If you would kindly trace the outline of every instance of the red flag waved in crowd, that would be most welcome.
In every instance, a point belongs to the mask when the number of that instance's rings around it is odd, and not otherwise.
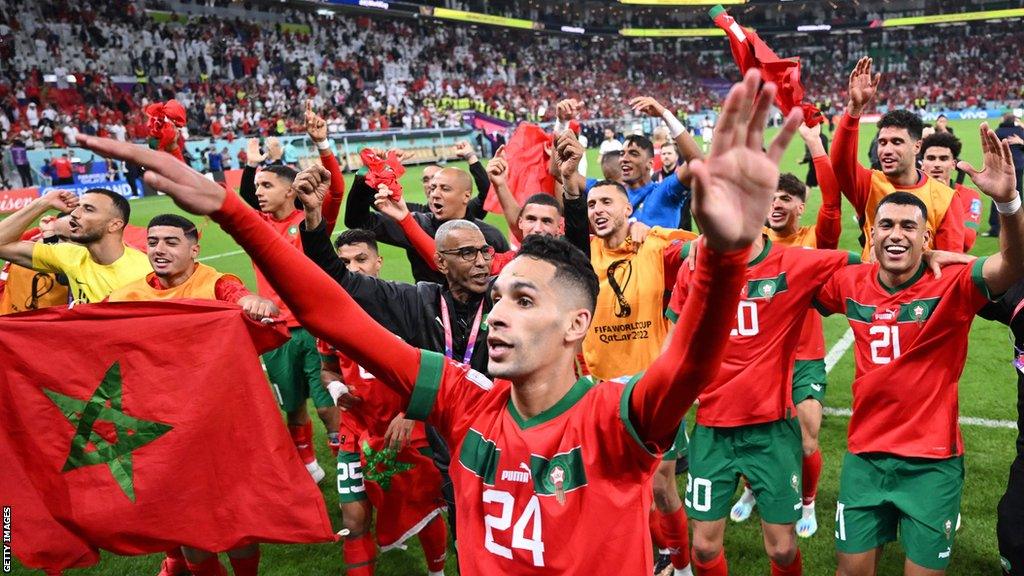
[[[522,205],[527,198],[538,193],[554,194],[555,180],[549,171],[550,156],[546,150],[552,148],[553,137],[537,125],[523,122],[516,129],[512,136],[504,147],[504,156],[508,164],[508,186],[517,204]],[[492,184],[484,205],[486,211],[492,213],[502,213],[496,190]]]
[[[127,555],[160,552],[183,545],[219,552],[256,542],[305,543],[334,540],[322,495],[298,458],[256,355],[281,344],[283,337],[278,331],[247,321],[236,306],[213,302],[190,301],[88,304],[68,310],[55,308],[0,318],[0,357],[5,359],[0,378],[0,500],[10,511],[11,544],[15,556],[26,566],[56,572],[66,568],[90,566],[98,561],[100,549]]]
[[[716,25],[725,31],[728,36],[733,57],[743,75],[751,68],[757,68],[761,73],[763,80],[775,83],[778,87],[774,102],[781,110],[784,117],[795,107],[803,108],[805,125],[812,127],[824,121],[821,112],[812,104],[803,102],[804,96],[804,88],[801,82],[801,64],[799,58],[780,58],[757,34],[753,29],[745,28],[735,21],[722,6],[718,5],[711,9],[710,14]]]

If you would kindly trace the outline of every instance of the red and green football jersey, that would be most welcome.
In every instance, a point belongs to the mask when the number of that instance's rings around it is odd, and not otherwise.
[[[472,557],[472,564],[460,562],[462,574],[606,574],[648,576],[653,569],[647,519],[652,500],[652,474],[660,459],[646,450],[629,421],[629,396],[637,379],[624,386],[609,381],[595,385],[581,378],[558,404],[526,421],[512,405],[510,384],[506,381],[493,382],[464,365],[447,361],[440,354],[422,351],[420,368],[406,416],[428,420],[448,440],[453,458],[449,472],[457,493],[459,547],[480,552],[460,555],[460,561]]]
[[[856,372],[853,384],[853,411],[848,430],[848,449],[854,453],[886,453],[905,457],[946,458],[963,454],[963,446],[958,423],[958,381],[965,364],[970,326],[975,314],[988,300],[989,294],[982,275],[983,257],[972,264],[945,267],[939,280],[927,272],[923,264],[914,277],[902,285],[891,289],[880,284],[878,263],[865,264],[842,270],[826,283],[816,298],[816,304],[824,314],[845,313],[855,334]]]
[[[280,236],[284,238],[302,254],[301,239],[299,232],[299,226],[304,220],[304,213],[299,210],[295,210],[286,218],[279,220],[268,214],[259,212],[260,217]],[[299,323],[278,294],[268,281],[262,271],[253,264],[259,296],[272,300],[281,312],[277,320],[285,322],[289,328],[299,327]]]
[[[793,416],[792,389],[792,372],[802,328],[814,294],[827,279],[858,257],[847,252],[776,246],[766,239],[764,248],[759,256],[748,264],[746,278],[726,353],[716,378],[700,395],[696,421],[703,426],[718,427],[747,426],[780,420]],[[666,315],[675,322],[688,296],[687,283],[694,272],[683,266]]]

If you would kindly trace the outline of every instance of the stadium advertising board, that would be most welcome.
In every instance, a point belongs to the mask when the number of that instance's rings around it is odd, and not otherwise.
[[[432,15],[437,18],[461,21],[477,24],[485,24],[515,28],[526,29],[543,29],[543,25],[538,25],[532,21],[523,19],[504,17],[495,15],[463,11],[437,7],[432,10]]]
[[[28,188],[20,188],[16,189],[0,190],[0,214],[10,214],[26,206],[39,196],[38,187],[30,187]]]
[[[885,19],[882,23],[882,27],[912,26],[956,22],[961,22],[981,20],[997,20],[1024,17],[1024,7],[1014,9],[1008,9],[961,13],[931,15]]]
[[[745,4],[748,0],[618,0],[623,4],[646,5],[670,5],[679,6],[716,5]]]
[[[80,196],[90,189],[99,187],[116,192],[127,198],[133,198],[133,190],[126,179],[109,181],[105,180],[93,183],[79,182],[73,184],[54,186],[44,186],[41,188],[40,195],[44,195],[49,192],[55,190],[68,190]]]
[[[702,37],[725,36],[725,32],[721,29],[717,28],[663,28],[659,29],[639,28],[625,28],[620,30],[620,35],[628,37]]]

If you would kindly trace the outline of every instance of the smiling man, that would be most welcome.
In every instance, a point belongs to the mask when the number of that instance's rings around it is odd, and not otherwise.
[[[154,271],[142,278],[112,292],[107,300],[113,302],[191,299],[217,300],[236,304],[252,319],[258,321],[275,316],[279,313],[278,308],[269,300],[250,293],[239,278],[230,274],[223,274],[210,267],[198,262],[199,236],[195,225],[184,217],[173,214],[163,214],[155,217],[149,222],[147,231],[148,257]],[[194,576],[220,576],[224,571],[215,553],[190,547],[168,551],[160,574],[171,576],[190,573]],[[260,557],[258,544],[251,544],[227,551],[236,576],[255,576],[258,572]]]
[[[816,296],[816,305],[824,314],[845,313],[855,336],[856,375],[853,384],[853,411],[848,430],[848,449],[841,472],[835,531],[840,576],[874,575],[884,544],[900,539],[906,552],[905,575],[942,575],[950,561],[964,478],[963,445],[958,422],[958,382],[966,361],[968,336],[974,315],[994,296],[1000,296],[1024,275],[1024,213],[1018,193],[1010,149],[983,123],[980,129],[985,168],[979,172],[965,162],[958,163],[978,188],[995,202],[1004,234],[999,254],[943,269],[939,278],[925,272],[922,261],[930,239],[926,204],[913,194],[899,191],[880,200],[873,218],[872,243],[876,263],[844,268],[829,279]]]
[[[186,166],[138,146],[85,136],[82,144],[102,154],[136,161],[150,169],[146,180],[169,193],[183,209],[210,215],[256,260],[293,309],[314,332],[359,363],[408,401],[408,416],[425,420],[437,427],[453,448],[453,476],[459,501],[459,560],[463,574],[527,574],[576,573],[645,576],[653,572],[646,518],[651,504],[650,481],[660,453],[670,448],[685,411],[717,371],[742,284],[743,267],[769,208],[770,191],[778,176],[777,165],[800,120],[799,111],[791,112],[775,141],[764,150],[763,132],[777,87],[767,82],[758,97],[759,73],[752,69],[724,102],[720,131],[708,160],[695,163],[694,213],[705,233],[684,318],[663,355],[645,372],[626,385],[606,383],[593,385],[575,376],[574,359],[594,312],[599,284],[586,258],[563,241],[536,235],[527,239],[517,258],[502,271],[491,293],[496,303],[488,319],[487,347],[493,382],[461,363],[404,343],[368,318],[342,289],[271,231],[235,197]],[[320,178],[315,176],[302,194],[310,194]]]
[[[856,210],[864,236],[862,259],[867,260],[873,256],[871,231],[876,210],[881,200],[887,195],[897,191],[906,191],[921,199],[927,207],[926,220],[930,230],[929,247],[955,252],[962,252],[964,244],[963,212],[953,190],[948,185],[929,178],[916,167],[916,159],[920,149],[923,127],[920,117],[907,110],[890,110],[878,122],[878,154],[881,170],[870,170],[860,165],[857,159],[860,116],[876,94],[880,79],[880,74],[872,74],[872,60],[866,57],[858,62],[849,79],[849,102],[836,130],[831,155],[834,170],[841,189]]]
[[[120,194],[104,189],[97,188],[89,190],[79,198],[69,191],[54,190],[39,198],[0,222],[0,258],[37,271],[66,274],[72,298],[78,303],[99,302],[113,290],[140,278],[152,270],[145,254],[124,244],[123,235],[130,216],[129,202]],[[70,243],[52,244],[22,241],[21,236],[37,219],[51,209],[61,212],[70,212]]]

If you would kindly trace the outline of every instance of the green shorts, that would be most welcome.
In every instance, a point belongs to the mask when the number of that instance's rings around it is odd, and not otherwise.
[[[800,426],[796,417],[769,423],[731,428],[696,426],[690,442],[689,465],[685,503],[689,517],[704,521],[714,521],[728,516],[741,474],[747,478],[758,501],[758,509],[764,521],[773,524],[793,524],[800,518],[802,513],[801,479],[802,465],[802,446]]]
[[[662,460],[676,460],[688,457],[689,438],[686,429],[686,421],[684,417],[681,423],[672,446],[669,450],[662,455]]]
[[[809,398],[814,399],[823,404],[826,387],[826,373],[824,359],[819,360],[797,360],[794,365],[792,384],[794,406]]]
[[[315,339],[304,329],[299,327],[290,329],[291,338],[283,345],[262,355],[263,361],[280,407],[287,412],[292,412],[305,404],[307,398],[312,397],[317,408],[334,406],[329,394],[322,385],[320,380],[321,358],[316,348]]]
[[[844,456],[837,507],[835,535],[837,550],[842,553],[853,554],[865,552],[896,540],[898,533],[908,559],[922,567],[934,570],[943,570],[949,565],[964,480],[963,457],[938,460],[880,455],[857,455],[848,453]]]
[[[358,452],[339,451],[337,459],[337,488],[340,502],[345,503],[357,502],[367,499],[363,477],[360,456]]]

